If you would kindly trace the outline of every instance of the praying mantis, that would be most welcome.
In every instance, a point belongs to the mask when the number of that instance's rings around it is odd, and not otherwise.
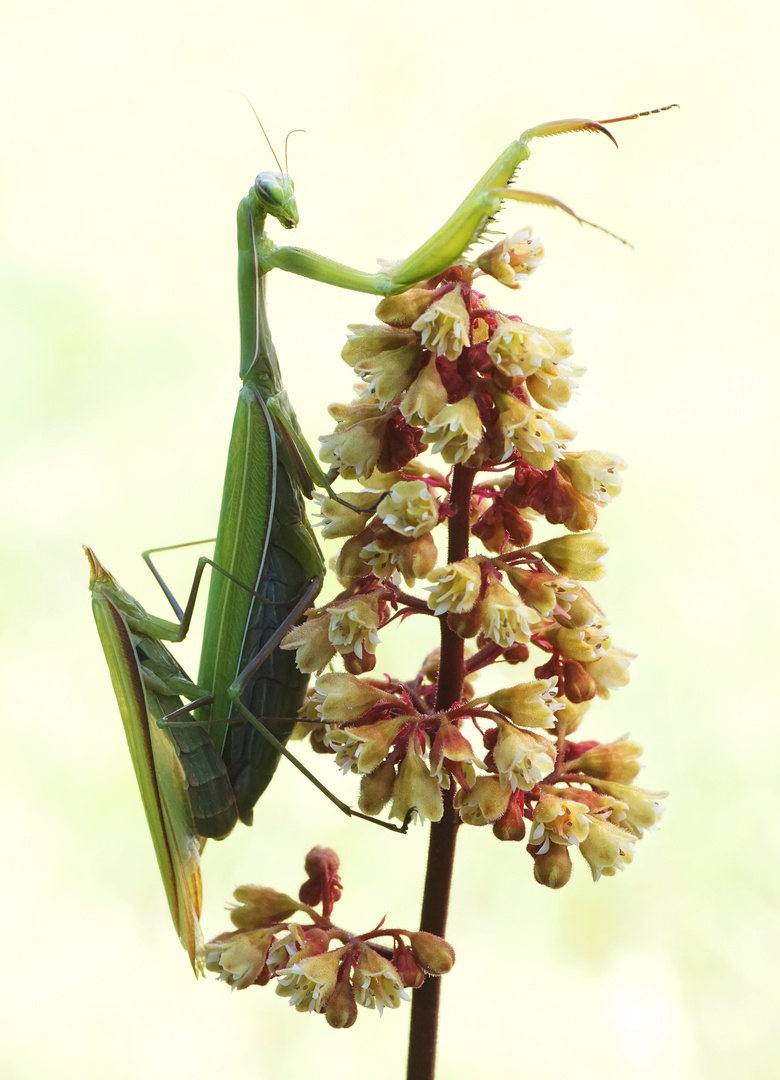
[[[296,246],[277,246],[265,232],[269,215],[289,230],[299,221],[293,183],[286,170],[260,173],[237,209],[241,385],[229,448],[214,560],[201,560],[186,609],[181,610],[146,553],[145,557],[180,620],[177,624],[151,617],[125,593],[122,602],[107,592],[106,573],[91,552],[93,602],[172,913],[192,958],[198,951],[179,897],[190,893],[190,909],[199,910],[191,875],[169,853],[181,849],[181,837],[225,837],[238,819],[251,825],[254,805],[272,779],[281,755],[292,757],[285,749],[309,680],[296,669],[293,655],[275,647],[315,600],[325,575],[322,555],[306,516],[303,499],[317,485],[330,486],[302,435],[283,386],[265,308],[265,275],[275,268],[341,288],[382,296],[396,295],[446,270],[481,238],[505,199],[557,207],[584,224],[590,224],[556,198],[510,187],[518,167],[529,157],[531,140],[576,131],[600,133],[616,141],[606,126],[674,108],[667,107],[601,121],[578,119],[550,122],[528,129],[499,156],[443,226],[392,271],[361,272]],[[209,561],[216,571],[211,576],[197,685],[188,680],[162,642],[184,638],[203,569]],[[197,718],[171,723],[170,712],[185,713],[181,695],[198,704]],[[162,792],[173,785],[178,793],[167,808]],[[359,815],[326,791],[344,813]],[[198,775],[208,776],[208,783],[197,784]],[[168,720],[168,735],[158,730]]]
[[[176,692],[184,689],[188,680],[159,638],[146,635],[133,628],[133,614],[140,615],[142,621],[149,618],[132,597],[125,593],[89,548],[84,548],[89,562],[93,612],[123,723],[129,749],[174,926],[197,975],[203,968],[204,945],[200,927],[202,892],[198,834],[195,823],[193,787],[188,790],[182,761],[185,756],[167,731],[158,726],[158,721],[182,703]],[[213,744],[203,726],[191,724],[184,738],[206,739],[215,755]],[[215,766],[217,777],[225,768],[218,754]],[[202,749],[195,754],[201,764],[209,759]]]

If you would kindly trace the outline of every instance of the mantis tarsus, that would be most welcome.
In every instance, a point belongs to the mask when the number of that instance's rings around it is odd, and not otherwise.
[[[296,670],[292,653],[270,648],[316,597],[324,575],[322,556],[304,512],[302,495],[309,495],[314,484],[328,483],[302,436],[282,384],[265,308],[265,275],[274,267],[342,288],[378,295],[396,295],[444,271],[481,237],[506,198],[560,208],[581,222],[585,221],[557,199],[509,187],[518,168],[528,158],[532,139],[575,131],[598,132],[615,141],[606,125],[665,111],[657,109],[599,122],[581,119],[550,122],[528,129],[500,155],[445,224],[392,272],[368,273],[348,267],[301,248],[275,245],[264,231],[268,214],[289,230],[299,223],[292,181],[286,171],[260,173],[238,208],[238,275],[241,336],[240,390],[229,450],[213,565],[224,572],[212,574],[197,685],[211,700],[198,711],[223,759],[239,818],[249,825],[255,803],[273,776],[305,692],[308,678]],[[186,631],[186,617],[174,632],[160,634],[160,621],[149,616],[134,623],[135,651],[127,664],[147,680],[146,692],[160,705],[167,697],[153,689],[155,674],[136,649],[150,656],[141,639],[181,640]],[[134,755],[137,771],[149,768],[148,759]],[[165,590],[180,618],[185,615]],[[330,795],[349,814],[350,809]],[[181,760],[190,768],[185,751]]]

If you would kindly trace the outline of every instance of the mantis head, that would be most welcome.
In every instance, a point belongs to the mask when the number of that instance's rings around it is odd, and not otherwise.
[[[293,181],[287,173],[266,171],[257,175],[254,184],[254,191],[263,209],[277,219],[283,227],[288,229],[296,227],[299,221],[297,203],[295,198]]]

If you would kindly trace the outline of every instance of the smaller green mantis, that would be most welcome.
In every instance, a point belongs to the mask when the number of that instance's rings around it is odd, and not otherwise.
[[[209,801],[218,807],[224,799],[232,796],[230,785],[224,786],[225,767],[203,726],[191,723],[182,731],[183,742],[175,744],[172,735],[157,724],[165,715],[182,705],[179,694],[201,696],[160,640],[133,629],[137,616],[150,617],[118,584],[89,548],[84,548],[89,561],[93,612],[123,723],[129,749],[174,926],[197,976],[203,971],[204,947],[200,924],[202,889],[199,854],[201,845],[196,818],[202,818]],[[194,753],[199,765],[198,782],[188,785],[182,762]]]

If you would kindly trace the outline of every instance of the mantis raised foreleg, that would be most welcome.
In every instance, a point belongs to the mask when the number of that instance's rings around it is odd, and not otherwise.
[[[505,199],[543,204],[562,209],[582,223],[592,225],[554,197],[519,190],[509,186],[519,167],[530,155],[530,143],[533,139],[577,131],[600,132],[618,144],[605,125],[662,112],[677,106],[670,106],[602,121],[574,119],[549,122],[528,129],[499,156],[443,226],[391,272],[367,273],[350,268],[304,249],[289,246],[277,247],[264,235],[258,246],[258,263],[261,274],[275,267],[309,278],[347,289],[378,295],[398,295],[421,281],[439,274],[457,261],[469,247],[480,239]],[[292,182],[283,174],[262,173],[257,178],[253,195],[260,202],[276,195],[286,182],[292,192]]]

